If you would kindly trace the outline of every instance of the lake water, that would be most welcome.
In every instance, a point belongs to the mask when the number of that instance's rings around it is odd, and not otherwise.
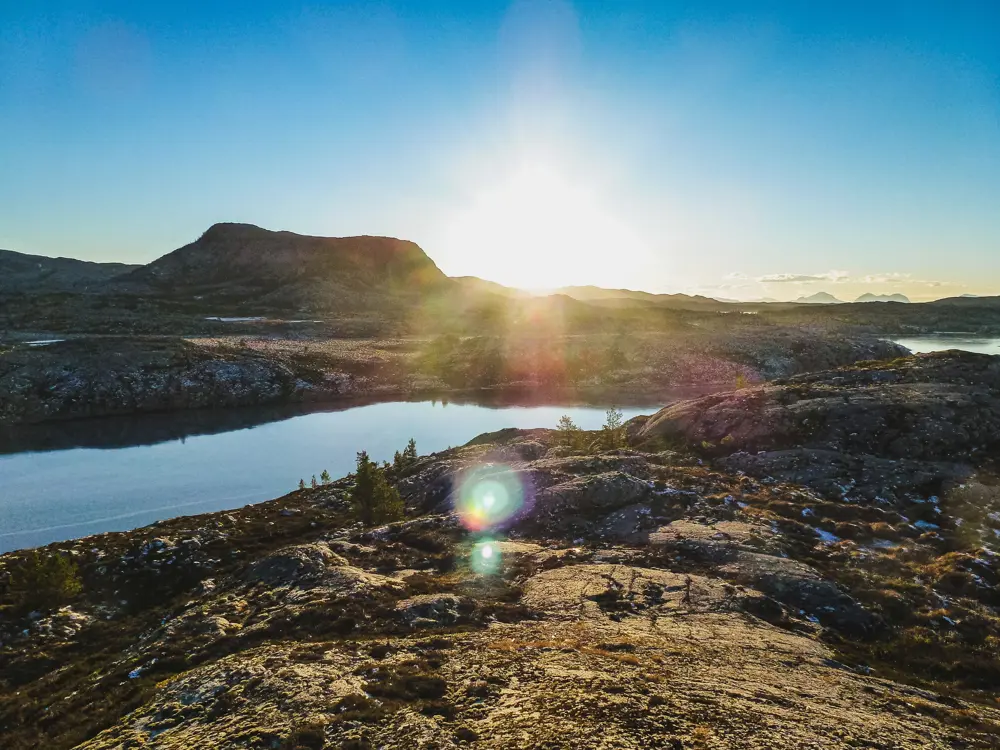
[[[915,353],[923,353],[955,349],[991,355],[1000,355],[1000,338],[979,336],[957,333],[942,333],[940,334],[926,335],[892,339],[893,341],[909,349]]]
[[[422,455],[462,444],[484,432],[507,428],[554,427],[562,414],[569,414],[582,429],[598,429],[605,421],[604,407],[568,406],[489,406],[433,402],[399,402],[372,404],[334,411],[295,413],[295,409],[241,409],[94,420],[7,430],[0,439],[0,484],[0,552],[108,531],[126,530],[171,517],[229,509],[278,497],[295,489],[300,478],[308,482],[326,468],[335,479],[353,471],[356,451],[364,449],[376,460],[388,460],[413,436]],[[655,412],[659,406],[622,408],[625,418]]]

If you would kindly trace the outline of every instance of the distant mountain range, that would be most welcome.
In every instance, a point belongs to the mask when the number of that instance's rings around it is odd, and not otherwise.
[[[866,302],[887,302],[910,303],[910,300],[904,295],[899,293],[887,294],[879,294],[865,293],[856,299],[855,302],[863,303]]]
[[[308,310],[347,310],[384,307],[387,300],[446,298],[478,305],[474,300],[520,300],[526,304],[540,295],[474,277],[447,277],[418,245],[409,241],[386,237],[365,236],[338,238],[308,236],[285,231],[271,231],[250,224],[222,223],[213,225],[195,241],[143,266],[42,257],[0,250],[0,295],[68,293],[140,295],[224,305],[234,309],[259,307]],[[804,304],[844,304],[843,300],[823,291],[788,302],[767,298],[753,301],[721,300],[700,295],[666,294],[591,286],[570,286],[550,291],[549,297],[565,307],[569,300],[596,308],[636,311],[664,308],[698,311],[748,309]],[[999,298],[964,295],[938,302],[955,305],[991,304]],[[865,293],[854,302],[911,302],[905,295]]]
[[[879,302],[887,302],[910,303],[910,301],[905,295],[897,293],[893,294],[879,294],[865,293],[853,301],[856,303]],[[812,295],[798,298],[793,303],[800,304],[845,304],[845,301],[838,298],[826,292],[818,292]]]

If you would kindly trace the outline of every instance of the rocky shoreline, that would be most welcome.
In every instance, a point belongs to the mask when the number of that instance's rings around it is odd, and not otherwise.
[[[0,349],[0,426],[129,414],[302,403],[405,399],[422,396],[514,394],[538,403],[601,399],[625,402],[676,393],[684,389],[719,390],[740,381],[750,382],[868,359],[897,356],[906,350],[873,337],[850,337],[781,329],[757,334],[617,337],[597,336],[535,341],[497,348],[495,340],[449,339],[445,350],[436,339],[367,340],[289,339],[186,339],[157,337],[79,337],[37,346],[22,343]],[[566,361],[578,363],[573,371]]]
[[[235,511],[165,521],[146,528],[49,545],[40,556],[71,560],[80,584],[39,606],[13,584],[33,558],[25,552],[0,555],[0,737],[5,748],[245,747],[254,748],[666,747],[670,748],[995,747],[1000,721],[995,695],[1000,686],[1000,502],[994,422],[1000,415],[1000,358],[948,353],[857,365],[684,402],[628,424],[611,448],[607,434],[505,429],[394,470],[390,477],[406,504],[405,520],[369,529],[358,524],[351,503],[353,476]],[[467,505],[483,486],[518,499],[488,524]]]

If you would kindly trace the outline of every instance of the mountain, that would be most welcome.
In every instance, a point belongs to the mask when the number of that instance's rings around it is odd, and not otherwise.
[[[24,254],[0,249],[0,294],[17,294],[24,293],[41,294],[73,291],[78,292],[88,291],[121,274],[126,273],[139,267],[117,263],[97,263],[65,258],[54,258]]]
[[[826,292],[819,292],[806,297],[800,297],[793,301],[796,303],[803,304],[841,304],[843,301]]]
[[[261,305],[319,308],[355,307],[375,296],[413,295],[448,284],[449,280],[419,246],[412,242],[392,238],[368,236],[338,238],[307,236],[285,231],[272,231],[248,224],[223,223],[212,226],[197,240],[117,279],[114,284],[122,291],[141,292],[238,300],[250,306]]]
[[[995,296],[961,295],[962,296],[944,298],[936,300],[927,304],[936,305],[940,305],[959,306],[971,308],[995,308],[1000,307],[1000,296]]]
[[[859,303],[874,302],[887,302],[910,303],[910,300],[904,295],[899,293],[889,294],[880,294],[864,293],[854,301]]]
[[[569,286],[553,290],[552,294],[562,294],[584,302],[619,302],[625,300],[640,303],[651,303],[679,309],[701,310],[710,309],[723,309],[727,304],[716,299],[698,295],[676,294],[656,294],[647,292],[624,289],[610,289],[594,286]]]
[[[460,277],[451,277],[453,281],[457,283],[460,288],[471,294],[476,294],[485,292],[495,294],[506,297],[521,298],[532,296],[529,292],[472,276],[464,276]]]

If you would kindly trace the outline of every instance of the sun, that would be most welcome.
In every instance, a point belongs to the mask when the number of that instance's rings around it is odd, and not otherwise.
[[[546,289],[579,284],[607,285],[630,259],[640,252],[640,244],[629,227],[611,213],[594,186],[572,179],[544,164],[530,163],[513,168],[504,179],[481,190],[464,210],[459,212],[446,233],[449,254],[463,270],[455,275],[473,275],[510,286],[528,289]]]

